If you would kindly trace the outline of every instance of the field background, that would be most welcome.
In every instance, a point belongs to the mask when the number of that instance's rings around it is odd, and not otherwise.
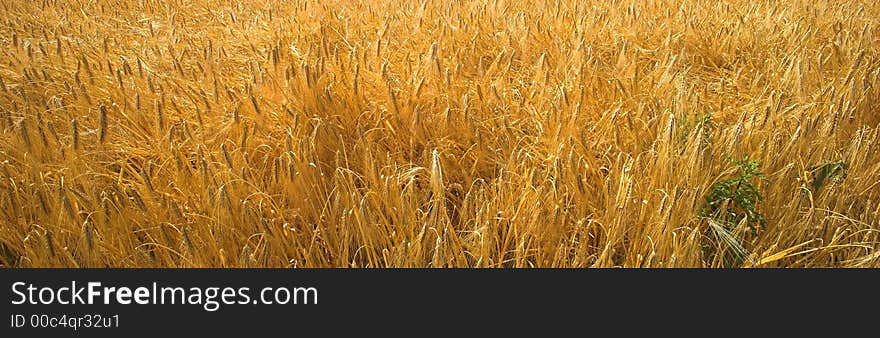
[[[880,267],[880,6],[874,1],[336,1],[1,1],[0,17],[0,264],[12,267]]]

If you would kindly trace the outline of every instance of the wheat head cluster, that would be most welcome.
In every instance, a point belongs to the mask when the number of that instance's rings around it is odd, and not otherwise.
[[[874,1],[483,0],[469,1],[340,0],[268,1],[217,0],[37,1],[1,0],[0,15],[0,265],[10,267],[880,267],[880,5]]]

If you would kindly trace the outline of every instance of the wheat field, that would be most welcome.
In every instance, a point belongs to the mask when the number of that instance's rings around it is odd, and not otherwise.
[[[205,0],[183,1],[1,1],[0,9],[0,265],[8,267],[880,267],[880,6],[874,1],[573,1],[565,0],[385,1],[365,0],[279,1]]]

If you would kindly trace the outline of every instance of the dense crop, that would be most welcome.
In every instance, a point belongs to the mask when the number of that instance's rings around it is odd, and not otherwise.
[[[0,264],[13,267],[705,267],[880,267],[880,6],[873,1],[383,1],[361,0],[283,1],[1,1],[0,10]]]

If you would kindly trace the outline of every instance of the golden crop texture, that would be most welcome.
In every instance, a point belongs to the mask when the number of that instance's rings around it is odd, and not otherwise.
[[[187,1],[1,1],[0,13],[0,264],[16,267],[880,267],[880,6],[874,1],[571,1],[567,0],[387,1],[360,0],[282,1],[199,0]],[[737,159],[752,160],[767,180],[738,175]]]

